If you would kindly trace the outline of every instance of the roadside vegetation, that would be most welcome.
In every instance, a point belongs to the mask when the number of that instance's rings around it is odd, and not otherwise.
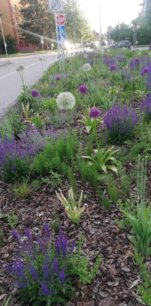
[[[133,52],[129,50],[110,51],[105,54],[93,53],[82,53],[75,57],[65,59],[65,72],[60,72],[59,62],[53,65],[34,88],[27,88],[24,79],[24,69],[21,65],[18,70],[23,86],[22,92],[18,99],[17,112],[12,109],[3,120],[0,126],[0,252],[1,259],[0,276],[2,283],[0,290],[0,297],[3,306],[10,305],[67,305],[71,306],[78,305],[90,306],[97,305],[151,305],[151,194],[150,190],[151,174],[151,57],[150,52]]]

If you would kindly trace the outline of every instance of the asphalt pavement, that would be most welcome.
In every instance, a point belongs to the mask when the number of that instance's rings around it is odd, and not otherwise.
[[[42,76],[44,71],[46,71],[51,64],[58,60],[57,52],[49,52],[51,53],[31,55],[26,56],[14,57],[6,59],[7,58],[0,59],[0,118],[7,111],[8,107],[15,104],[18,97],[22,90],[22,82],[16,69],[20,66],[24,67],[23,71],[24,75],[25,86],[30,86],[36,83]]]

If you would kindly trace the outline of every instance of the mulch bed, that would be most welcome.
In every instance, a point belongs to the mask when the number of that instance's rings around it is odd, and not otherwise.
[[[45,222],[48,222],[54,225],[54,221],[58,217],[62,228],[67,235],[69,239],[73,239],[78,240],[82,236],[84,237],[83,248],[84,252],[89,256],[91,266],[99,253],[102,255],[102,260],[98,274],[91,285],[84,286],[77,283],[76,294],[73,300],[66,305],[69,306],[113,306],[117,305],[122,306],[139,306],[144,305],[140,300],[136,292],[136,284],[140,283],[140,278],[138,270],[133,261],[133,252],[132,247],[127,237],[128,233],[119,227],[117,220],[121,220],[122,216],[117,207],[113,205],[111,208],[107,209],[102,206],[94,192],[91,188],[85,187],[84,191],[85,195],[84,203],[88,204],[89,212],[84,214],[79,225],[74,225],[67,217],[55,194],[55,192],[46,187],[42,187],[39,191],[33,193],[28,199],[22,200],[18,200],[14,198],[8,185],[0,181],[0,209],[2,213],[14,213],[18,218],[18,223],[16,227],[21,233],[26,228],[30,228],[36,234],[40,233]],[[5,219],[0,219],[0,228],[4,233],[4,245],[0,249],[0,304],[3,305],[3,299],[12,294],[11,303],[9,306],[18,306],[22,305],[18,300],[15,290],[11,287],[10,280],[7,275],[4,268],[7,263],[11,261],[12,257],[16,250],[16,244],[12,237],[11,229]],[[65,185],[63,193],[66,189]]]

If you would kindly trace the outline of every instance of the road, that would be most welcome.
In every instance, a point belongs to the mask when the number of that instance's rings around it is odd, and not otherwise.
[[[22,83],[18,73],[16,70],[19,66],[25,66],[23,71],[24,75],[25,85],[30,86],[36,83],[41,77],[44,71],[48,69],[48,67],[58,59],[56,52],[50,53],[24,56],[6,59],[0,59],[0,116],[2,116],[7,110],[9,106],[15,104],[17,98],[21,92],[22,88]]]

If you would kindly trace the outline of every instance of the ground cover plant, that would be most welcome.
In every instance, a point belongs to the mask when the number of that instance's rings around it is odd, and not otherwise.
[[[151,56],[149,52],[114,50],[106,53],[82,53],[72,58],[65,58],[65,72],[60,71],[59,62],[53,65],[33,88],[27,88],[24,82],[24,67],[18,69],[23,85],[23,90],[18,100],[16,112],[10,111],[0,124],[0,252],[1,257],[0,276],[0,300],[3,306],[40,305],[92,306],[115,305],[151,305],[150,282],[151,260],[151,213],[150,209],[151,195],[150,190],[151,168],[151,127],[150,123],[151,111]]]

